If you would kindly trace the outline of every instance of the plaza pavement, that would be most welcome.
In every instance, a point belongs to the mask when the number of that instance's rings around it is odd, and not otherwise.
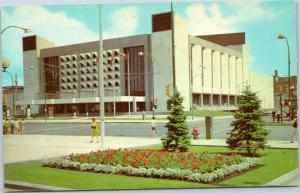
[[[38,160],[55,157],[68,155],[72,153],[84,153],[101,149],[100,146],[101,143],[89,143],[91,137],[87,136],[73,136],[51,135],[5,135],[3,138],[3,162],[5,164]],[[161,144],[160,138],[123,137],[106,136],[104,149],[109,149],[142,147]],[[272,185],[283,185],[283,182],[293,186],[298,186],[298,176],[296,172],[289,174],[282,179],[276,179]],[[200,139],[196,140],[192,140],[192,145],[217,146],[226,146],[225,140],[215,139],[207,140]],[[294,149],[298,148],[298,142],[292,143],[285,141],[269,141],[268,145],[271,147],[280,148],[290,148]]]

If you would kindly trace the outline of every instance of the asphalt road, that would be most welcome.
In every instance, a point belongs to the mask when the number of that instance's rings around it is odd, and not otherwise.
[[[89,136],[91,132],[90,128],[89,123],[59,123],[41,122],[39,123],[26,123],[26,127],[25,134],[33,134],[56,135],[64,135],[85,136]],[[151,137],[151,123],[106,123],[105,132],[107,136],[120,136],[143,137]],[[227,133],[233,128],[229,125],[232,122],[233,118],[225,118],[223,119],[215,119],[213,122],[213,135],[212,135],[214,139],[224,139],[227,137]],[[266,126],[266,128],[269,132],[268,138],[272,140],[290,140],[292,134],[293,128],[290,126]],[[194,126],[200,128],[200,138],[205,138],[205,121],[189,121],[188,123],[191,131]],[[156,123],[158,132],[157,136],[163,136],[168,130],[164,127],[165,123]]]

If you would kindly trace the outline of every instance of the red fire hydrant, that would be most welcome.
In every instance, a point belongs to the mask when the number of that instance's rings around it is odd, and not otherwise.
[[[195,127],[194,126],[192,131],[193,139],[198,139],[199,133],[199,128]]]

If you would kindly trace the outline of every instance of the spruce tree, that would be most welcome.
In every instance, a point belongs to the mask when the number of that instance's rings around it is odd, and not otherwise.
[[[163,146],[164,150],[171,151],[176,151],[185,152],[188,150],[188,146],[191,144],[191,140],[189,134],[189,130],[188,125],[186,121],[186,116],[183,111],[184,107],[182,106],[183,98],[179,96],[181,95],[180,94],[175,87],[173,94],[173,96],[168,101],[172,104],[172,108],[170,114],[167,118],[168,122],[165,126],[168,130],[167,135],[161,139],[162,141]]]
[[[235,114],[235,121],[232,122],[231,126],[233,126],[233,130],[229,134],[231,135],[227,139],[227,143],[230,149],[246,150],[249,156],[255,156],[258,149],[263,149],[265,148],[267,132],[264,128],[264,123],[262,119],[263,113],[260,109],[260,101],[255,93],[251,91],[248,85],[243,92],[243,94],[240,98],[239,105],[238,104],[239,109]]]

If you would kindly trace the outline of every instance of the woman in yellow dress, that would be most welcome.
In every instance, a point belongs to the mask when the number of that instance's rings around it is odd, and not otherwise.
[[[91,139],[90,143],[92,143],[95,136],[97,140],[97,143],[99,143],[99,132],[100,134],[99,129],[99,127],[95,119],[96,118],[92,118],[91,129],[92,127]]]

